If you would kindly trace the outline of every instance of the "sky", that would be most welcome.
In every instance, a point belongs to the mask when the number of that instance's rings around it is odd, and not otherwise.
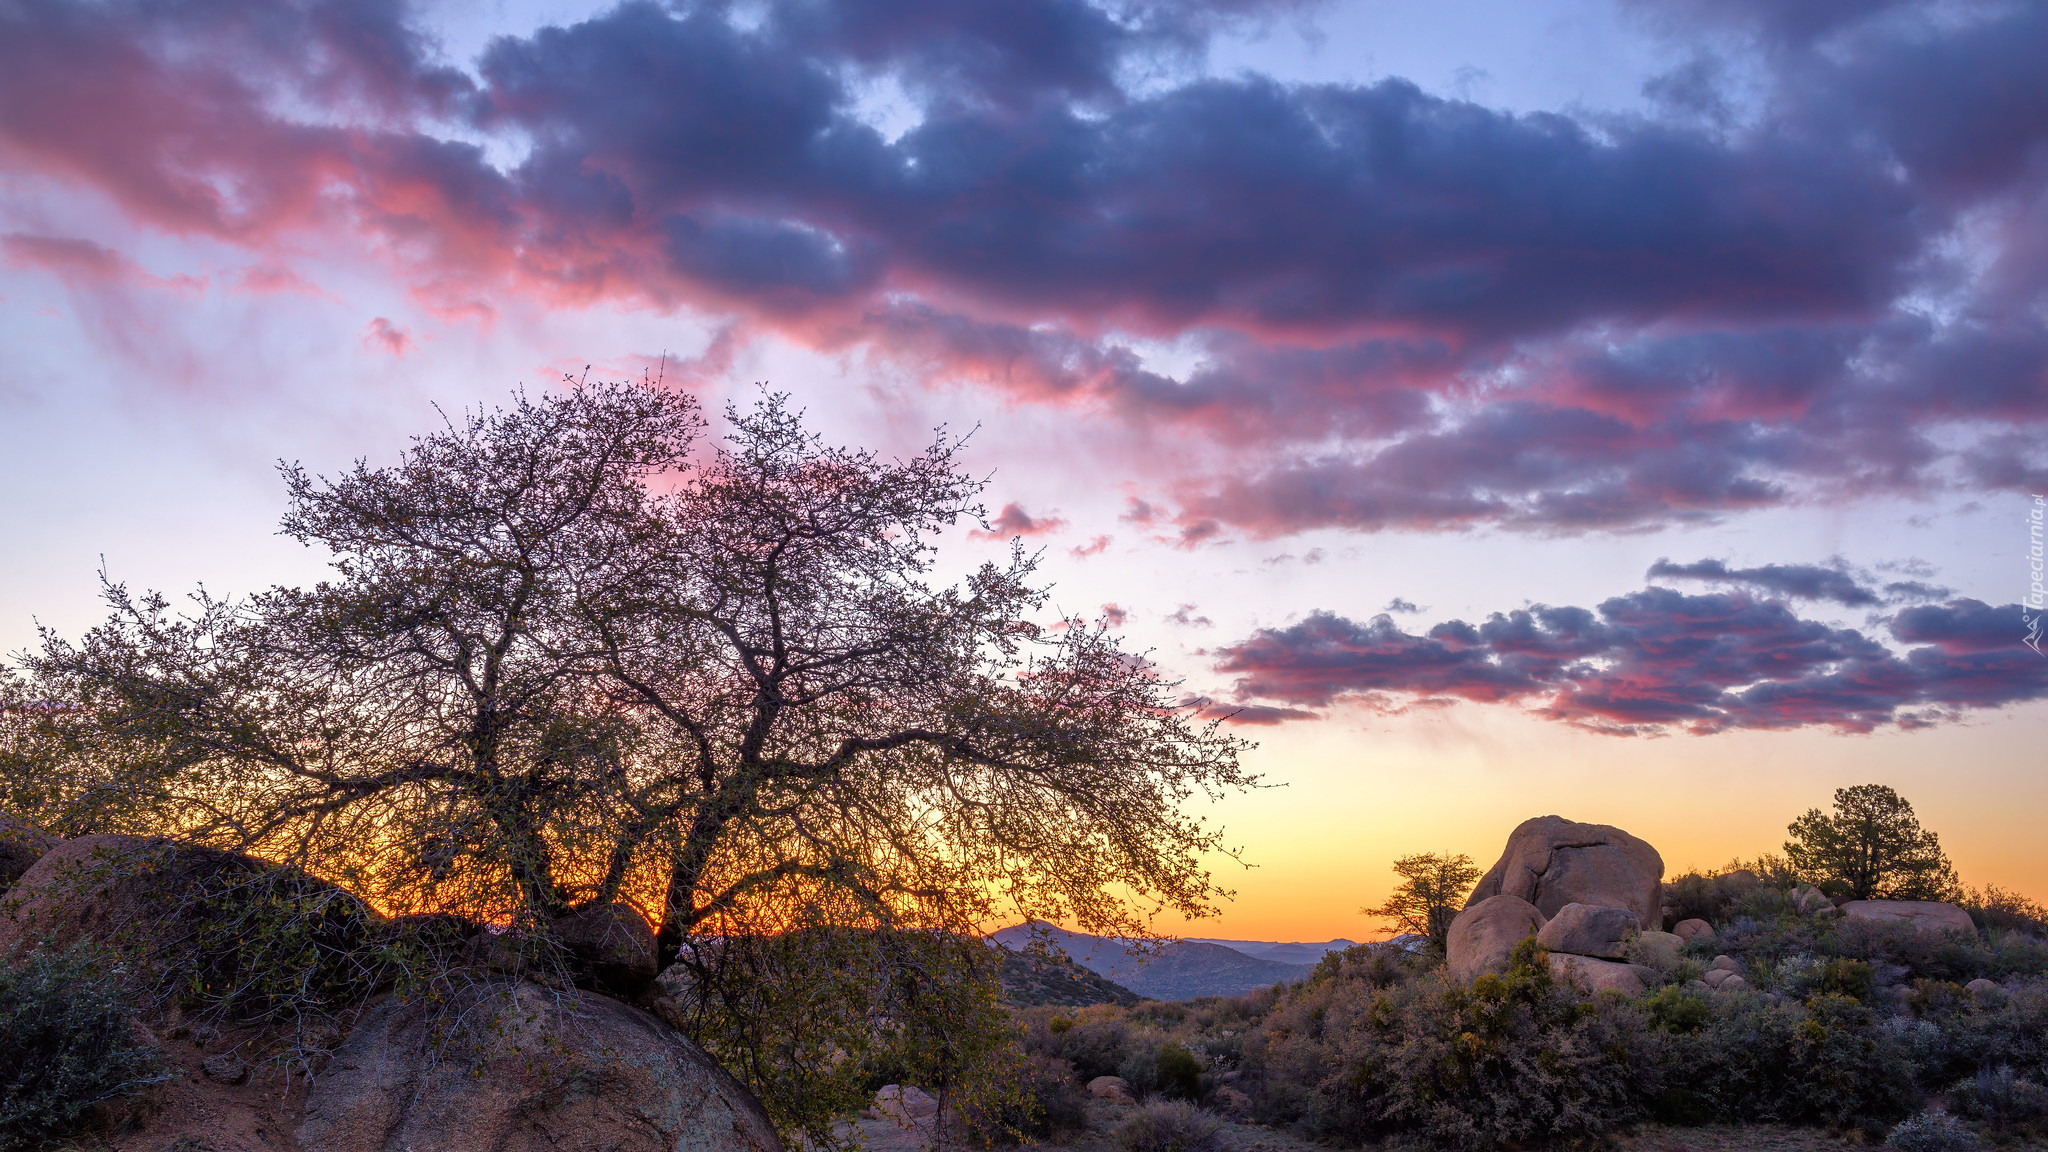
[[[348,0],[0,0],[0,650],[94,623],[99,575],[138,587],[242,593],[318,579],[326,559],[278,536],[281,460],[331,472],[359,457],[386,463],[441,415],[580,376],[662,378],[718,405],[786,389],[829,439],[907,455],[943,426],[974,430],[968,464],[989,477],[990,524],[951,533],[943,562],[959,572],[1021,537],[1041,552],[1060,610],[1107,619],[1248,737],[1268,787],[1206,809],[1240,853],[1215,864],[1236,897],[1216,920],[1158,925],[1197,936],[1298,940],[1371,936],[1396,855],[1441,850],[1492,862],[1516,822],[1545,813],[1622,826],[1659,847],[1670,873],[1780,848],[1786,822],[1848,784],[1892,784],[1942,837],[1963,878],[2048,899],[2048,661],[2040,653],[2040,508],[2048,471],[2048,5],[1867,0],[1453,0],[1429,5],[1307,0],[768,0],[739,4]]]

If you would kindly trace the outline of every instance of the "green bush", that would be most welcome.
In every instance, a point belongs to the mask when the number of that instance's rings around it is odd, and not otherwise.
[[[144,1041],[118,994],[118,971],[109,972],[96,955],[75,950],[59,954],[34,953],[12,965],[0,967],[0,1040],[4,1040],[6,1060],[0,1060],[0,1150],[30,1149],[81,1130],[107,1107],[164,1080],[156,1050]]]
[[[1201,1093],[1200,1078],[1202,1068],[1196,1057],[1178,1043],[1169,1042],[1162,1046],[1154,1060],[1154,1067],[1159,1093],[1172,1098],[1186,1100],[1198,1099]]]
[[[1256,1069],[1264,1118],[1297,1124],[1322,1140],[1351,1143],[1404,1135],[1440,1147],[1479,1148],[1596,1139],[1610,1127],[1637,1117],[1657,1086],[1659,1041],[1640,1005],[1607,996],[1589,1002],[1553,982],[1543,953],[1530,941],[1518,948],[1508,973],[1465,983],[1440,975],[1382,991],[1359,981],[1308,985],[1266,1019]]]
[[[1120,1125],[1113,1135],[1115,1145],[1124,1152],[1219,1152],[1223,1144],[1223,1123],[1215,1115],[1182,1100],[1151,1101]]]

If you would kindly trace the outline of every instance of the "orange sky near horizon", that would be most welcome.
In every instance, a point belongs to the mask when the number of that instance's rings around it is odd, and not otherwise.
[[[2039,749],[2048,745],[2048,706],[2028,705],[1966,725],[1854,737],[1811,729],[1643,739],[1589,734],[1502,708],[1467,706],[1397,717],[1353,716],[1350,721],[1268,730],[1246,761],[1278,786],[1207,807],[1251,867],[1223,859],[1212,864],[1217,880],[1238,893],[1217,919],[1192,922],[1161,916],[1158,930],[1184,936],[1287,941],[1382,938],[1378,922],[1358,911],[1384,901],[1396,880],[1388,865],[1399,855],[1430,851],[1469,854],[1483,870],[1497,860],[1515,824],[1545,814],[1621,827],[1658,848],[1669,876],[1782,849],[1787,823],[1811,807],[1829,808],[1835,788],[1861,783],[1887,783],[1912,802],[1923,825],[1936,832],[1966,886],[1993,884],[2048,903],[2048,839],[2040,831],[2048,797]]]

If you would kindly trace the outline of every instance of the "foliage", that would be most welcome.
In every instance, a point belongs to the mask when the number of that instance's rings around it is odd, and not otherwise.
[[[165,1080],[156,1050],[144,1040],[120,997],[121,971],[109,968],[108,957],[76,949],[58,953],[38,951],[0,969],[0,1042],[4,1042],[6,1060],[0,1062],[0,1150],[30,1149],[76,1132],[93,1120],[97,1111]]]
[[[1000,1005],[995,955],[978,940],[937,932],[882,932],[813,925],[770,935],[733,937],[699,945],[663,978],[662,1015],[701,1045],[754,1091],[779,1126],[821,1143],[829,1139],[834,1119],[867,1104],[876,1088],[887,1083],[914,1084],[993,1116],[1015,1106],[1016,1086],[1004,1059],[1015,1050],[1013,1026]]]
[[[1153,1061],[1153,1066],[1159,1093],[1170,1098],[1189,1100],[1198,1099],[1201,1093],[1200,1079],[1202,1071],[1200,1061],[1181,1044],[1169,1042],[1161,1047]]]
[[[1398,930],[1426,937],[1440,956],[1445,950],[1450,923],[1462,908],[1465,897],[1482,874],[1470,856],[1427,853],[1399,857],[1391,867],[1402,879],[1385,904],[1362,910],[1362,914],[1385,918]]]
[[[1984,931],[2018,932],[2048,939],[2048,907],[2021,895],[1990,884],[1980,889],[1964,891],[1957,900],[1970,914],[1977,927]]]
[[[962,1110],[970,1135],[991,1144],[1013,1144],[1023,1140],[1044,1140],[1087,1128],[1086,1099],[1076,1082],[1072,1065],[1063,1060],[1032,1054],[1024,1056],[1012,1069],[1015,1092],[975,1097],[963,1102]]]
[[[1945,900],[1956,894],[1957,883],[1952,866],[1941,849],[1937,835],[1921,826],[1910,803],[1886,785],[1866,784],[1836,790],[1833,816],[1814,808],[1789,824],[1785,852],[1799,872],[1831,895],[1845,895],[1853,899],[1910,899]]]
[[[1956,1119],[1943,1113],[1930,1111],[1921,1113],[1897,1125],[1886,1139],[1886,1146],[1906,1152],[1972,1152],[1982,1146],[1968,1127]]]
[[[2037,1134],[2048,1128],[2048,1088],[2038,1081],[2016,1073],[2008,1064],[1980,1070],[1976,1075],[1955,1085],[1949,1093],[1953,1106],[1963,1116],[1981,1123],[2001,1135]]]
[[[1224,1127],[1219,1117],[1183,1100],[1157,1100],[1148,1102],[1120,1125],[1113,1134],[1113,1143],[1124,1152],[1220,1152],[1224,1145]]]

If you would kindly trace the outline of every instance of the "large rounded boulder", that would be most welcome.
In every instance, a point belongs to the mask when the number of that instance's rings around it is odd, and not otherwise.
[[[1571,903],[1623,909],[1635,914],[1640,924],[1661,926],[1661,883],[1664,864],[1658,852],[1649,844],[1613,826],[1579,823],[1553,815],[1526,820],[1512,832],[1503,855],[1478,883],[1467,902],[1467,910],[1488,899],[1505,895],[1529,902],[1548,919]]]
[[[441,1152],[552,1152],[569,1147],[641,1152],[782,1152],[782,1146],[758,1101],[693,1044],[649,1013],[601,996],[513,981],[485,986],[459,1002],[409,1002],[390,995],[371,1003],[311,1089],[298,1133],[299,1146],[324,1152],[396,1152],[431,1148]]]
[[[1448,930],[1446,950],[1446,964],[1453,976],[1468,980],[1483,974],[1506,972],[1514,948],[1525,940],[1537,935],[1546,923],[1544,915],[1526,900],[1513,896],[1495,896],[1470,905],[1454,919]]]
[[[367,974],[350,961],[374,941],[381,919],[358,897],[306,873],[236,853],[159,838],[104,834],[67,839],[40,856],[0,903],[0,963],[38,947],[57,949],[88,941],[128,957],[131,991],[141,996],[157,992],[187,996],[199,988],[218,1005],[236,1012],[272,1010],[287,1000],[299,1010],[344,1002],[367,991]]]

